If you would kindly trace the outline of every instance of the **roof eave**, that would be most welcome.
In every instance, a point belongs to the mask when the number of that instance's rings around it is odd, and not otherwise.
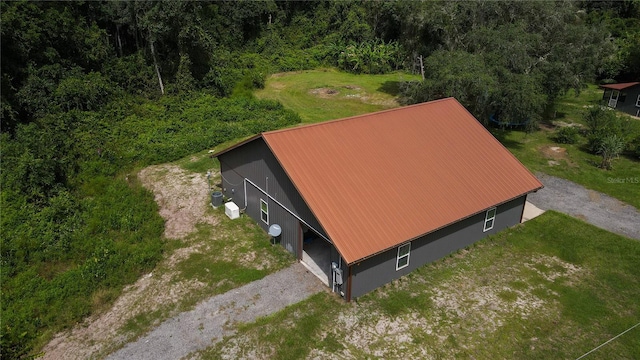
[[[491,208],[499,206],[509,202],[526,195],[536,192],[545,187],[542,184],[541,186],[504,201],[482,210],[461,218],[439,227],[431,230],[425,233],[406,240],[405,242],[384,249],[359,259],[353,261],[349,261],[345,258],[348,266],[367,260],[385,252],[396,248],[401,245],[418,239],[440,230],[459,222],[472,217],[476,215],[486,211]]]
[[[618,91],[627,89],[636,86],[640,85],[640,82],[630,82],[628,83],[608,84],[599,85],[600,88],[607,89],[618,90]]]
[[[252,136],[249,138],[239,142],[218,152],[216,152],[210,155],[211,158],[214,158],[224,154],[232,150],[242,146],[257,139],[262,137],[262,134],[259,134]]]

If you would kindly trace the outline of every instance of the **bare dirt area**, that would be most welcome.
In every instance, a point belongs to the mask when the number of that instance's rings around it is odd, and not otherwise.
[[[375,105],[380,105],[386,107],[396,107],[400,105],[394,97],[390,99],[374,94],[375,95],[367,94],[361,87],[354,85],[346,85],[339,87],[346,90],[344,94],[339,90],[340,89],[327,87],[311,89],[308,93],[322,99],[331,99],[339,96],[343,98],[358,100],[363,103]]]
[[[323,98],[330,98],[334,96],[339,94],[339,91],[335,89],[331,88],[315,88],[317,89],[313,89],[309,90],[309,93],[318,97]]]
[[[180,248],[170,254],[157,266],[155,271],[140,278],[136,283],[126,287],[111,309],[103,313],[94,315],[72,329],[58,334],[44,347],[42,359],[77,359],[100,358],[130,340],[131,335],[121,329],[131,320],[142,314],[158,311],[176,311],[178,302],[189,294],[202,288],[205,284],[193,279],[188,280],[176,278],[175,265],[188,258],[191,254],[201,252],[206,245],[201,241],[189,240],[186,247]],[[206,178],[203,174],[191,173],[171,164],[153,166],[143,169],[138,176],[143,185],[152,191],[159,206],[161,215],[165,220],[165,236],[176,241],[184,240],[187,236],[195,231],[197,224],[216,224],[220,221],[215,214],[207,213],[207,199],[209,190]]]
[[[569,159],[566,152],[566,148],[561,147],[557,146],[552,146],[546,145],[539,148],[539,152],[543,154],[548,160],[549,166],[554,166],[561,165],[561,161],[563,161],[568,165],[573,167],[577,165]]]
[[[165,220],[165,236],[169,239],[181,239],[195,231],[196,224],[204,223],[215,225],[219,222],[215,217],[205,215],[206,201],[209,191],[207,180],[204,174],[190,173],[175,165],[156,165],[143,169],[138,176],[144,186],[155,194],[155,199],[160,208],[160,214]]]

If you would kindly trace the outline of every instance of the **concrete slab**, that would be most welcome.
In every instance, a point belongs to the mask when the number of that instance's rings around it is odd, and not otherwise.
[[[304,245],[303,255],[301,260],[301,264],[306,267],[309,271],[317,277],[327,286],[329,286],[330,266],[330,245],[324,240],[317,238],[310,243]]]
[[[521,223],[525,222],[534,218],[544,213],[545,211],[535,206],[535,205],[528,201],[526,201],[522,218]]]

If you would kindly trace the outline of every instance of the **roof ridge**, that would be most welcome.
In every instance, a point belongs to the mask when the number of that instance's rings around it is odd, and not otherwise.
[[[307,124],[263,132],[259,135],[267,135],[298,130],[318,126],[326,126],[334,123],[348,121],[352,121],[361,118],[369,117],[385,113],[399,111],[404,111],[409,108],[431,105],[435,103],[446,101],[452,101],[459,103],[454,97],[443,98],[414,104],[386,109],[374,112],[350,116],[350,117],[336,119]]]

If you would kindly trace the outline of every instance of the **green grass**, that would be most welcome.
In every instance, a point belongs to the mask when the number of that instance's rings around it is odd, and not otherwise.
[[[601,156],[589,153],[586,149],[587,139],[580,135],[577,144],[557,144],[554,140],[555,133],[560,126],[574,124],[585,127],[584,113],[588,106],[595,106],[601,103],[602,91],[595,85],[591,85],[578,95],[573,92],[569,92],[558,100],[555,118],[542,124],[541,130],[531,133],[515,130],[509,130],[491,129],[492,133],[522,162],[532,171],[537,171],[569,180],[582,185],[590,189],[605,193],[640,209],[640,159],[629,154],[622,155],[613,161],[613,170],[605,170],[598,167],[601,162]],[[629,116],[632,132],[640,136],[640,121]],[[559,154],[549,149],[555,147],[561,148]]]
[[[205,243],[204,250],[190,255],[187,259],[179,263],[176,267],[179,273],[174,280],[195,280],[207,284],[208,295],[223,293],[231,289],[259,279],[271,273],[290,265],[293,260],[293,256],[280,247],[271,246],[269,236],[247,216],[232,221],[224,215],[224,207],[208,210],[216,214],[221,223],[214,226],[202,224],[198,226],[198,231],[190,236],[186,243],[199,242]]]
[[[235,335],[228,337],[200,354],[205,359],[216,359],[239,353],[250,357],[283,359],[340,357],[349,358],[518,358],[527,359],[576,358],[632,326],[640,320],[640,243],[605,231],[573,218],[554,212],[548,212],[538,218],[485,239],[469,249],[425,266],[349,304],[343,303],[338,297],[323,293],[250,324],[239,325]],[[638,358],[640,354],[640,329],[636,328],[592,354],[592,359]]]
[[[419,76],[400,73],[396,73],[380,75],[357,75],[330,69],[313,70],[276,74],[268,78],[264,89],[255,92],[256,97],[263,99],[272,99],[280,101],[285,107],[298,113],[304,123],[312,123],[373,112],[398,106],[396,99],[399,84],[404,81],[417,80]]]
[[[586,141],[585,137],[580,137],[580,142],[576,144],[556,144],[553,140],[553,132],[543,130],[528,134],[521,131],[506,131],[493,129],[492,133],[529,169],[534,172],[541,172],[566,179],[582,185],[587,188],[607,194],[640,209],[640,160],[624,155],[613,161],[613,170],[605,170],[598,167],[601,160],[600,156],[588,153],[584,148]],[[556,147],[562,148],[562,153],[558,154],[549,148]],[[556,160],[559,164],[549,163]]]
[[[555,120],[562,121],[569,123],[579,123],[584,124],[583,117],[582,115],[587,106],[592,106],[601,104],[603,91],[596,85],[590,85],[585,89],[583,89],[578,95],[573,91],[568,92],[557,100],[556,107]]]

